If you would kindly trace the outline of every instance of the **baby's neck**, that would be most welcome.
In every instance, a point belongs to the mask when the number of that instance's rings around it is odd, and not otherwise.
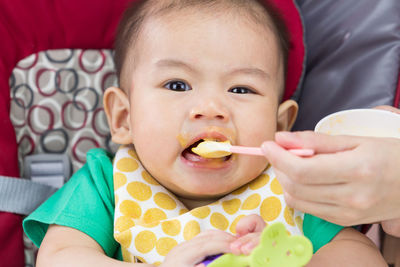
[[[218,200],[220,198],[210,199],[191,199],[180,197],[178,197],[181,202],[190,210],[194,209],[195,208],[207,205],[214,202]]]

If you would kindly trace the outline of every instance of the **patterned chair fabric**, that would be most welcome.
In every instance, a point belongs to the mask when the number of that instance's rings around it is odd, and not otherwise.
[[[49,50],[33,54],[20,61],[14,69],[10,78],[10,91],[11,105],[10,118],[15,130],[18,147],[18,158],[21,176],[23,176],[23,164],[25,156],[33,154],[50,153],[67,154],[71,160],[74,173],[84,164],[87,150],[97,147],[103,147],[115,153],[117,145],[111,142],[109,130],[103,108],[102,95],[106,87],[118,85],[111,50],[101,50],[63,49],[61,50]],[[37,247],[24,235],[25,266],[35,266]]]
[[[18,147],[18,156],[21,176],[25,176],[22,172],[23,160],[26,155],[45,153],[53,153],[66,154],[70,157],[74,173],[84,164],[87,150],[96,147],[103,147],[113,152],[116,145],[111,142],[110,135],[102,103],[102,94],[107,87],[118,85],[115,73],[111,50],[97,50],[65,49],[40,52],[21,60],[13,71],[10,80],[10,89],[11,106],[10,117],[15,130]]]

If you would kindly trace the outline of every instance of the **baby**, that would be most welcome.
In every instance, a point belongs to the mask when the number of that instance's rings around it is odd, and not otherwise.
[[[222,253],[249,254],[256,244],[266,222],[283,221],[291,234],[305,234],[312,242],[316,251],[309,265],[329,264],[355,266],[384,266],[384,262],[378,251],[367,238],[350,228],[344,229],[309,215],[294,211],[285,205],[282,190],[265,157],[232,155],[216,159],[207,159],[194,154],[190,149],[205,139],[228,141],[235,145],[258,146],[264,141],[272,140],[275,132],[290,129],[297,114],[297,104],[291,100],[282,101],[285,89],[285,78],[289,45],[282,21],[270,4],[254,0],[148,0],[138,3],[126,11],[118,32],[115,57],[120,86],[108,88],[104,95],[104,103],[113,141],[122,145],[114,159],[102,149],[89,151],[86,165],[57,193],[24,221],[25,231],[36,244],[41,244],[38,257],[38,266],[132,266],[139,264],[170,266],[196,266],[207,256]],[[114,259],[136,262],[125,263]]]

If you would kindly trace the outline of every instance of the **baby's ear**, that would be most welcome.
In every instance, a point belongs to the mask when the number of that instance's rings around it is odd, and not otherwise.
[[[128,97],[125,92],[121,89],[116,87],[109,87],[105,92],[103,98],[103,103],[108,122],[112,137],[112,141],[118,144],[131,144],[132,140],[130,128],[131,128],[130,119],[130,106]]]
[[[278,131],[289,131],[292,127],[297,117],[298,109],[298,105],[295,101],[291,100],[286,100],[286,101],[280,104],[278,109],[277,128]]]

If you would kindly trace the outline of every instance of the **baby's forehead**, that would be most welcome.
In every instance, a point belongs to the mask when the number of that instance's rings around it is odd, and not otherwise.
[[[256,1],[228,0],[211,1],[193,0],[166,0],[160,1],[150,0],[145,2],[141,10],[142,16],[138,29],[132,32],[131,40],[126,45],[128,44],[125,65],[132,65],[127,68],[134,68],[136,63],[140,60],[141,51],[152,40],[146,37],[146,35],[152,35],[154,38],[154,30],[151,26],[153,21],[158,21],[164,23],[175,24],[176,27],[185,26],[185,23],[182,23],[182,18],[186,18],[189,20],[195,20],[199,23],[210,18],[222,17],[231,23],[233,27],[240,23],[246,23],[254,31],[259,31],[255,34],[266,34],[273,37],[278,44],[277,32],[274,28],[273,23],[267,9]],[[121,74],[121,83],[124,78]],[[125,25],[127,28],[129,25]]]
[[[209,13],[205,15],[198,12],[191,15],[187,14],[175,16],[178,12],[182,13],[184,10],[179,10],[173,13],[159,17],[149,18],[144,24],[138,37],[135,44],[132,45],[130,49],[134,50],[133,62],[138,65],[142,58],[148,59],[148,56],[156,57],[161,54],[167,53],[170,58],[185,60],[191,60],[196,57],[211,56],[215,59],[221,58],[221,55],[230,53],[229,57],[223,59],[227,68],[243,65],[248,63],[252,58],[256,66],[260,60],[264,65],[270,65],[281,60],[277,39],[271,29],[254,25],[250,25],[246,19],[237,19],[234,14],[230,14],[222,13],[218,16]],[[163,58],[156,58],[159,60]]]
[[[214,1],[192,0],[174,0],[160,1],[150,0],[148,3],[147,12],[144,12],[147,19],[168,16],[169,19],[173,19],[176,16],[188,15],[186,16],[205,15],[219,16],[224,15],[231,15],[226,17],[236,20],[246,20],[253,24],[258,24],[263,27],[271,27],[272,23],[270,11],[264,6],[257,1],[253,0],[242,1],[244,0],[218,0]]]
[[[150,43],[157,37],[157,31],[160,25],[165,29],[168,25],[170,30],[173,34],[175,29],[179,30],[185,27],[189,33],[196,30],[196,26],[204,24],[217,18],[221,18],[230,24],[234,27],[239,27],[244,25],[248,27],[249,31],[258,36],[267,36],[266,39],[272,39],[278,44],[277,36],[267,11],[262,6],[254,6],[257,1],[249,1],[254,5],[246,4],[237,5],[235,0],[230,0],[212,1],[213,5],[200,4],[196,5],[185,5],[184,3],[189,3],[194,2],[189,0],[169,0],[165,3],[156,5],[156,7],[149,7],[148,13],[141,22],[140,29],[134,33],[133,40],[130,44],[129,50],[135,50],[139,52],[135,54],[135,58],[139,58],[141,48],[145,48]],[[166,5],[166,3],[174,3],[178,1],[180,5]],[[209,31],[214,30],[211,22]],[[200,3],[209,1],[199,1]],[[150,39],[145,37],[151,36]]]

